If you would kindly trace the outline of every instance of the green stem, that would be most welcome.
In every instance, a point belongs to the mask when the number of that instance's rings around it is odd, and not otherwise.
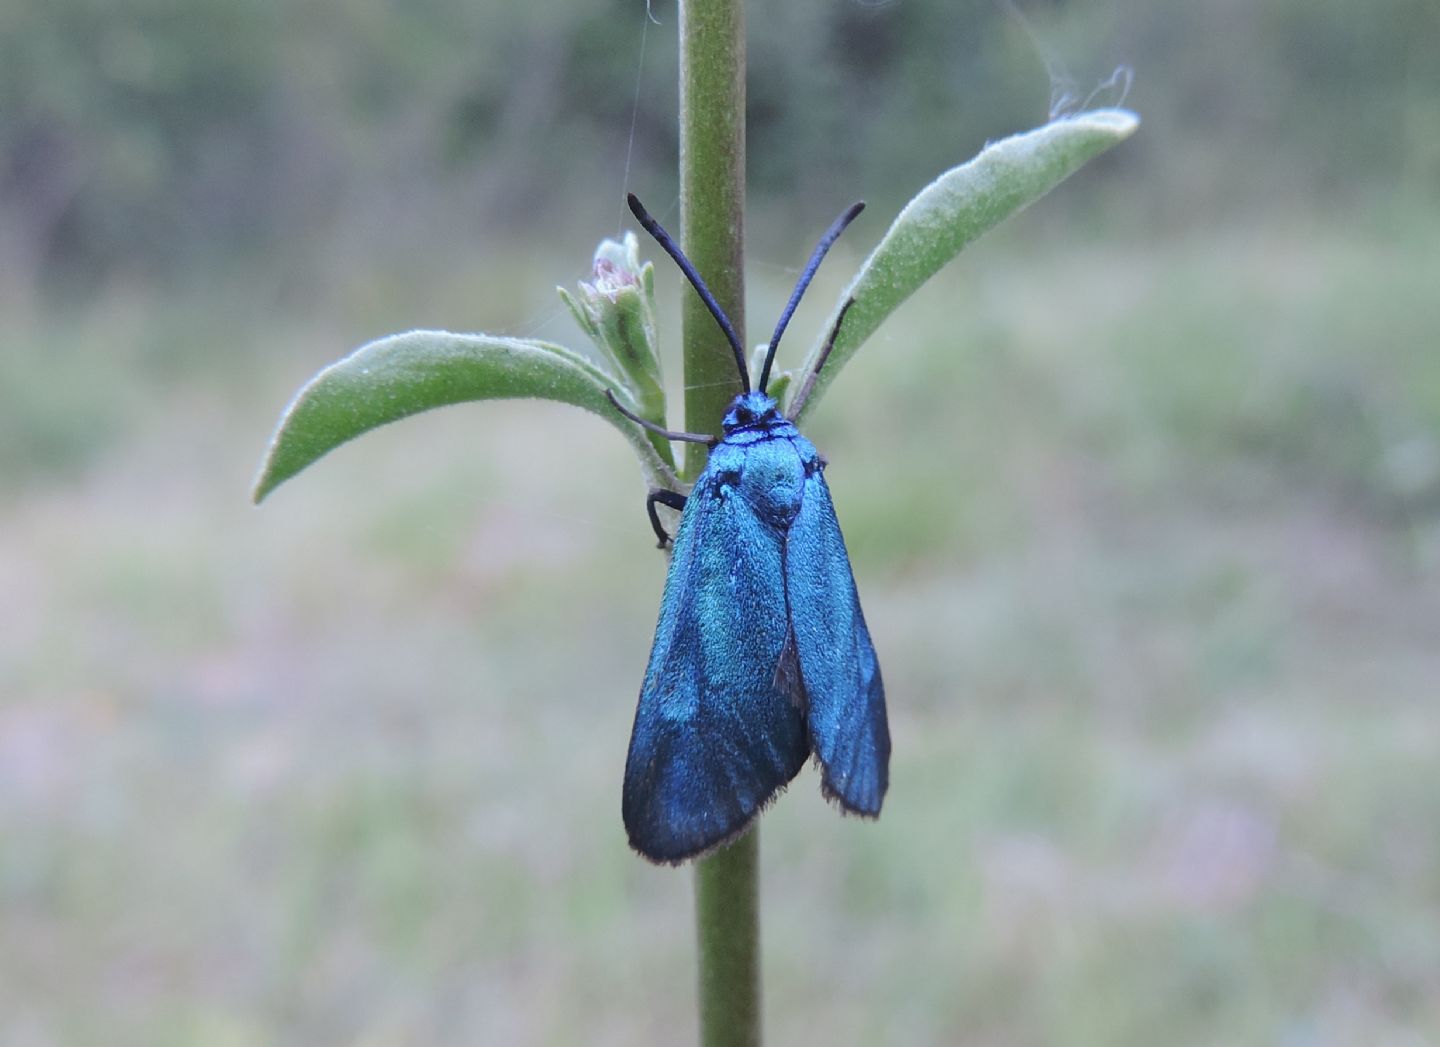
[[[742,0],[682,0],[679,13],[680,49],[680,204],[683,247],[739,333],[744,331],[743,240],[745,180],[745,53]],[[741,389],[733,355],[723,335],[696,294],[685,292],[682,313],[686,422],[692,431],[720,433],[721,418],[729,402]],[[706,452],[703,445],[691,443],[687,449],[685,476],[692,481],[704,467]]]
[[[681,0],[679,14],[680,52],[680,190],[682,246],[743,338],[744,329],[743,242],[745,182],[745,54],[743,0]],[[695,875],[701,1041],[704,1047],[756,1047],[761,1041],[758,894],[758,831],[754,827],[743,838],[697,863]],[[692,431],[719,433],[724,410],[741,387],[731,350],[697,295],[685,293],[682,311],[686,425]],[[692,482],[704,467],[707,454],[701,444],[688,444],[683,477]]]
[[[696,921],[699,950],[699,999],[701,1042],[707,1047],[758,1047],[761,1041],[760,986],[758,944],[759,921],[758,873],[758,833],[755,827],[731,845],[696,863]]]

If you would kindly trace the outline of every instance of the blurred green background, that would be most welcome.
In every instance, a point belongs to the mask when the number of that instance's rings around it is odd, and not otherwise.
[[[663,578],[628,448],[597,420],[554,404],[504,403],[438,411],[345,447],[255,511],[246,488],[280,407],[309,373],[371,337],[422,325],[580,341],[552,290],[586,276],[595,242],[619,232],[626,187],[674,220],[674,5],[612,2],[7,0],[0,10],[0,1042],[10,1045],[685,1043],[695,1035],[690,875],[651,867],[627,851],[618,811],[624,753]],[[809,433],[823,451],[887,682],[895,753],[885,818],[871,826],[827,810],[808,769],[762,822],[767,1021],[773,1043],[1037,1045],[1440,1044],[1440,8],[1431,0],[1146,4],[1130,0],[979,4],[794,0],[750,10],[750,331],[762,338],[820,228],[852,198],[872,205],[832,256],[794,325],[797,352],[900,203],[989,140],[1043,121],[1054,86],[1083,97],[1121,63],[1133,66],[1141,132],[949,267],[877,334],[816,413]],[[678,282],[660,266],[673,396]]]

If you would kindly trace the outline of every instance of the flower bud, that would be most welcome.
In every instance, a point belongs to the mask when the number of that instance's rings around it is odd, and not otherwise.
[[[560,288],[556,289],[576,320],[600,350],[634,400],[639,415],[662,425],[665,421],[665,400],[656,346],[657,332],[652,263],[639,260],[637,239],[633,233],[626,233],[622,242],[603,240],[594,256],[592,282],[579,282],[577,297]]]

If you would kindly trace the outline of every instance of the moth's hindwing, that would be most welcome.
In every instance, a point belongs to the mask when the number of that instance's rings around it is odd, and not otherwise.
[[[822,767],[822,790],[849,812],[872,817],[878,815],[888,783],[890,744],[881,674],[860,604],[846,549],[823,473],[817,470],[806,479],[802,505],[790,529],[786,549],[785,582],[796,649],[806,695],[809,741]]]
[[[803,765],[810,749],[800,706],[777,686],[776,673],[787,631],[782,532],[759,518],[739,494],[721,481],[715,455],[688,498],[675,539],[652,652],[639,700],[625,772],[622,808],[631,846],[652,861],[674,863],[701,854],[737,836]]]

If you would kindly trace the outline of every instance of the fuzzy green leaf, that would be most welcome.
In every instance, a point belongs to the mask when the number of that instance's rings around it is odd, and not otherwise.
[[[900,304],[977,237],[1053,188],[1087,161],[1131,135],[1138,126],[1138,117],[1125,109],[1102,109],[1077,114],[991,144],[967,163],[948,171],[926,187],[903,209],[837,303],[800,370],[793,388],[801,389],[818,364],[823,342],[847,298],[856,299],[800,413],[809,413],[828,384],[859,347]]]
[[[586,408],[617,426],[635,448],[648,482],[674,484],[673,468],[659,456],[646,433],[616,411],[605,396],[606,389],[619,387],[602,369],[564,347],[533,340],[433,331],[414,331],[373,341],[318,373],[294,398],[280,420],[254,486],[253,496],[257,504],[279,485],[338,446],[371,429],[429,409],[465,401],[511,398],[542,398]]]

